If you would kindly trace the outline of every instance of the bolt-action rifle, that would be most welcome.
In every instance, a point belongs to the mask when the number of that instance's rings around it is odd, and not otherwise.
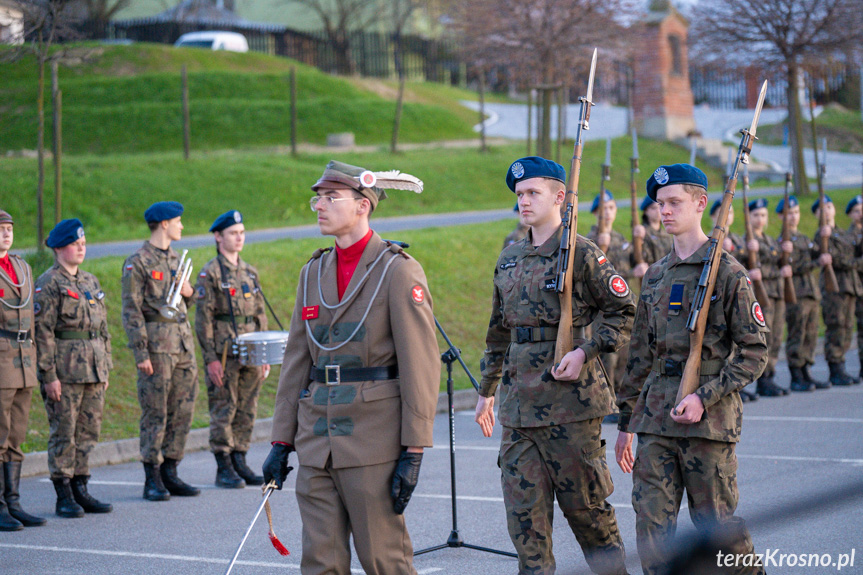
[[[760,269],[760,263],[757,251],[750,250],[748,246],[749,242],[755,238],[751,223],[747,196],[749,189],[749,185],[748,164],[743,164],[743,186],[742,191],[743,211],[743,215],[745,230],[745,240],[747,244],[747,265],[748,269]],[[765,287],[763,281],[759,280],[751,280],[756,298],[763,307],[769,307],[771,303]]]
[[[813,102],[812,97],[813,92],[810,85],[810,95],[809,102],[811,129],[813,141],[813,151],[815,158],[819,196],[819,226],[822,228],[827,225],[826,213],[824,208],[825,202],[824,179],[826,174],[826,138],[825,140],[823,161],[819,162],[818,151],[816,127]],[[822,274],[824,277],[824,284],[826,292],[831,293],[838,293],[838,284],[832,264],[828,264],[822,267]],[[829,253],[829,237],[820,233],[820,253],[823,254]]]
[[[640,224],[638,216],[637,199],[638,184],[637,179],[637,175],[639,172],[639,160],[637,134],[634,125],[631,132],[633,144],[633,154],[630,160],[631,168],[630,189],[631,211],[631,228],[633,229]],[[636,266],[644,262],[643,251],[643,239],[639,237],[635,237],[633,233],[632,237],[633,255],[633,261]],[[639,288],[640,286],[641,278],[636,279]]]
[[[605,195],[607,191],[606,182],[610,181],[611,155],[611,138],[608,138],[606,144],[606,152],[605,161],[601,168],[601,174],[599,198],[597,210],[597,245],[606,255],[609,248],[609,243],[601,239],[605,237],[604,234],[610,233],[610,226],[605,213],[605,206],[606,200]]]
[[[782,242],[791,242],[791,231],[787,222],[788,218],[790,191],[793,184],[793,178],[791,164],[789,164],[789,168],[786,174],[783,209],[782,214],[783,218],[782,233]],[[784,280],[784,299],[787,304],[797,304],[796,293],[792,277],[786,277]],[[790,263],[790,254],[782,250],[780,264],[782,268]]]

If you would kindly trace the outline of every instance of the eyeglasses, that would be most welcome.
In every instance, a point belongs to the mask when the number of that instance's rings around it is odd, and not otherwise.
[[[309,202],[312,212],[317,211],[318,203],[325,200],[324,204],[328,207],[332,207],[333,203],[339,201],[358,200],[363,198],[344,197],[322,196],[317,196],[317,195],[310,198]]]

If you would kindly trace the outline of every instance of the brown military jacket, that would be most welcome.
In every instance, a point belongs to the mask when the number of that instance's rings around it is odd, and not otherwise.
[[[226,344],[230,357],[233,337],[243,334],[267,330],[267,320],[264,300],[261,292],[256,268],[240,258],[236,267],[221,254],[206,263],[198,275],[196,287],[197,302],[195,331],[202,351],[205,364],[219,360]],[[220,259],[228,276],[225,279],[231,299],[231,309],[222,285],[223,280],[219,263]],[[230,317],[232,308],[239,334],[234,334],[234,329]]]
[[[816,288],[816,282],[814,270],[819,267],[817,260],[820,254],[817,246],[806,236],[798,232],[790,237],[794,250],[791,255],[790,262],[793,272],[792,280],[797,298],[809,298],[817,300],[821,299],[820,290]],[[782,239],[781,235],[778,239],[781,245]]]
[[[482,377],[480,395],[491,398],[501,382],[500,423],[513,428],[550,426],[601,417],[614,412],[614,402],[606,374],[598,357],[601,352],[614,352],[628,342],[635,308],[629,287],[598,247],[582,235],[577,237],[573,268],[573,327],[576,345],[585,351],[586,360],[577,381],[556,381],[549,372],[553,365],[556,335],[520,343],[513,336],[521,328],[558,327],[560,320],[560,300],[554,286],[562,228],[558,228],[555,234],[539,247],[532,246],[532,234],[502,252],[495,268],[491,318],[486,338],[487,348],[481,364]],[[589,341],[580,336],[586,327],[592,324],[601,311],[602,319],[595,324]]]
[[[642,247],[642,255],[645,262],[651,265],[669,253],[673,247],[673,237],[665,229],[661,224],[659,230],[655,230],[649,225],[644,225],[646,232]]]
[[[295,445],[301,465],[323,468],[330,457],[334,469],[380,464],[398,459],[403,446],[433,446],[432,430],[440,384],[440,357],[436,337],[432,301],[422,266],[396,245],[386,243],[375,232],[366,247],[342,299],[343,305],[332,310],[338,303],[336,254],[329,249],[317,251],[302,270],[274,410],[272,440]],[[310,371],[314,366],[324,369],[328,364],[344,368],[398,366],[398,379],[343,383],[331,386],[311,379]]]
[[[20,286],[16,286],[5,272],[0,268],[0,329],[17,333],[14,339],[0,336],[0,389],[34,387],[37,382],[36,366],[37,354],[34,342],[33,297],[33,280],[31,267],[21,258],[9,253],[10,260],[15,268]],[[23,341],[18,343],[17,332],[22,332]]]
[[[110,336],[108,330],[105,294],[95,276],[80,269],[75,277],[71,275],[61,264],[56,264],[36,280],[35,308],[36,316],[36,338],[38,353],[38,377],[43,384],[59,380],[63,383],[94,383],[107,382],[112,365]],[[62,339],[73,335],[75,339]]]
[[[688,258],[681,261],[674,250],[650,268],[644,278],[635,319],[626,374],[618,392],[617,403],[621,411],[618,429],[632,433],[645,433],[670,437],[697,437],[726,442],[739,442],[742,423],[742,404],[738,391],[761,375],[767,363],[766,323],[743,266],[726,253],[722,254],[708,317],[702,350],[702,377],[697,393],[703,403],[705,411],[701,421],[690,425],[676,423],[670,416],[680,384],[680,374],[669,373],[669,362],[685,362],[689,354],[690,340],[686,324],[710,241]]]
[[[782,280],[780,271],[781,257],[781,251],[779,242],[771,236],[764,234],[760,237],[753,233],[753,237],[759,242],[759,251],[758,258],[762,275],[762,280],[768,296],[772,299],[780,299],[784,297],[784,285]]]
[[[836,277],[839,289],[839,293],[853,295],[858,297],[863,296],[863,283],[858,272],[859,266],[856,251],[855,236],[850,232],[834,227],[828,241],[828,250],[832,257],[832,264]],[[815,233],[814,245],[820,247],[820,230]],[[820,276],[820,288],[824,293],[824,274]]]
[[[632,245],[622,234],[614,230],[611,230],[609,247],[606,253],[610,262],[616,271],[627,280],[633,279],[631,258],[632,254]],[[593,225],[586,238],[595,243],[598,235],[598,231],[597,226]]]
[[[187,306],[192,305],[194,298],[180,298],[179,308],[182,314],[180,322],[164,323],[157,321],[160,307],[165,304],[173,276],[178,270],[180,257],[172,248],[161,250],[146,241],[140,249],[126,259],[123,269],[122,284],[122,297],[123,323],[137,364],[149,359],[149,353],[159,353],[176,354],[182,351],[193,352],[194,348],[191,328],[187,315]]]

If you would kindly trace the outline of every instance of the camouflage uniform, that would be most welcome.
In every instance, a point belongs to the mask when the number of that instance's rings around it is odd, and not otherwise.
[[[623,235],[611,229],[609,246],[606,254],[610,262],[616,271],[629,283],[633,279],[632,266],[632,246]],[[628,340],[620,349],[614,352],[600,354],[600,358],[609,378],[609,383],[613,395],[622,380],[625,370],[625,359],[628,354]],[[592,226],[587,237],[590,241],[596,242],[598,234],[597,226]]]
[[[661,224],[659,230],[655,230],[648,224],[644,225],[646,232],[642,247],[642,255],[645,262],[651,265],[669,253],[673,247],[673,237],[665,229]]]
[[[820,287],[822,294],[822,314],[825,325],[825,357],[828,363],[844,365],[846,352],[852,341],[856,298],[863,296],[863,283],[858,272],[854,238],[849,232],[834,227],[828,243],[828,250],[832,257],[832,264],[839,289],[837,293],[827,293],[824,284],[824,274],[821,274]],[[820,247],[820,229],[815,235],[814,244]]]
[[[861,364],[860,374],[863,374],[863,297],[857,297],[855,304],[855,310],[857,333],[858,356],[860,360]],[[858,269],[858,275],[863,273],[863,260],[860,259],[863,254],[863,228],[852,223],[847,232],[854,238],[855,246],[855,255],[859,262]],[[863,275],[860,275],[862,283],[863,281]]]
[[[168,291],[179,264],[179,257],[173,249],[162,250],[145,241],[143,247],[126,259],[123,270],[122,283],[123,322],[136,363],[151,359],[154,374],[148,376],[138,370],[138,398],[141,406],[140,447],[142,462],[159,466],[163,457],[178,461],[183,458],[185,443],[191,424],[197,390],[197,371],[192,332],[187,316],[187,306],[194,302],[193,298],[181,298],[179,305],[180,315],[176,320],[167,320],[160,315],[159,309],[166,301]]]
[[[80,269],[74,277],[61,265],[57,263],[37,279],[35,293],[35,327],[38,356],[38,375],[50,428],[48,447],[48,465],[52,479],[89,475],[88,457],[99,437],[109,372],[113,368],[104,292],[95,276]],[[61,400],[55,401],[48,397],[44,386],[58,379],[61,383]]]
[[[722,253],[703,343],[700,386],[696,392],[706,409],[700,422],[688,425],[674,422],[669,415],[675,403],[683,365],[689,354],[690,338],[685,325],[710,242],[682,261],[674,251],[649,268],[643,280],[625,379],[616,399],[621,411],[619,430],[639,435],[634,469],[632,502],[635,510],[638,548],[645,574],[662,573],[670,552],[668,546],[675,531],[683,490],[687,492],[691,519],[697,528],[705,531],[717,526],[735,529],[736,543],[728,552],[744,554],[753,553],[753,544],[742,519],[733,515],[738,502],[735,447],[742,429],[742,402],[737,392],[760,375],[767,362],[766,328],[744,268],[726,253]]]
[[[520,221],[516,226],[514,230],[509,233],[505,238],[503,244],[503,249],[521,240],[526,236],[529,229],[529,226],[522,224]]]
[[[816,246],[808,237],[798,232],[790,238],[794,248],[789,261],[793,271],[792,277],[797,303],[787,305],[786,314],[788,333],[786,344],[786,354],[789,366],[795,368],[801,368],[813,365],[818,331],[818,304],[821,298],[820,292],[817,288],[814,271],[818,265],[818,254]]]
[[[601,419],[614,411],[613,398],[599,354],[620,348],[629,338],[634,306],[628,286],[597,246],[582,236],[577,237],[573,267],[573,322],[575,344],[585,352],[586,360],[577,381],[558,382],[550,375],[560,314],[560,300],[554,286],[562,227],[540,247],[531,245],[532,235],[502,251],[495,269],[491,319],[486,339],[487,347],[481,364],[482,376],[480,395],[492,398],[500,382],[502,386],[499,419],[503,429],[499,460],[509,532],[519,556],[519,574],[551,574],[556,569],[552,551],[552,520],[555,497],[573,531],[592,570],[598,573],[625,573],[625,554],[613,507],[605,499],[614,491],[601,434]],[[602,311],[603,321],[596,325],[590,340],[579,337]]]
[[[199,274],[196,287],[197,304],[195,330],[201,347],[205,365],[220,360],[226,345],[229,351],[221,387],[215,385],[206,373],[206,379],[210,416],[210,448],[213,453],[248,452],[257,410],[258,397],[263,380],[261,367],[255,366],[242,366],[232,352],[234,332],[231,316],[232,309],[239,335],[268,329],[263,297],[259,287],[257,269],[241,259],[234,265],[220,254],[205,265]],[[225,279],[232,302],[229,309],[219,262],[228,275]]]
[[[781,251],[779,241],[765,234],[759,237],[753,233],[753,237],[759,242],[758,259],[765,289],[770,302],[763,302],[763,310],[769,331],[767,336],[769,355],[765,374],[773,374],[781,347],[784,330],[785,316],[784,285],[780,272],[781,260]]]

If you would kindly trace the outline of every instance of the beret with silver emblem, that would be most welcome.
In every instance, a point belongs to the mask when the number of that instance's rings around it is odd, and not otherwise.
[[[333,160],[331,160],[327,165],[322,175],[311,189],[316,192],[323,190],[351,189],[358,192],[370,201],[373,211],[379,202],[387,197],[385,190],[405,190],[422,193],[424,186],[422,180],[411,175],[395,170],[376,172],[360,167]]]
[[[520,159],[511,164],[506,176],[506,184],[512,192],[515,192],[516,184],[524,180],[535,178],[546,178],[555,180],[565,183],[566,179],[566,171],[559,163],[536,156],[528,156]]]
[[[83,225],[81,221],[76,218],[61,220],[50,232],[46,241],[46,245],[51,248],[61,248],[73,243],[85,236]]]
[[[183,205],[178,202],[172,201],[163,201],[152,204],[144,213],[144,218],[147,223],[155,223],[175,218],[181,216],[184,210]]]
[[[769,201],[765,198],[759,198],[751,200],[748,204],[748,208],[750,211],[763,208],[767,208]]]
[[[658,189],[667,186],[679,184],[698,186],[707,190],[708,182],[707,178],[703,171],[696,167],[688,164],[661,165],[652,173],[646,184],[647,195],[655,201]]]
[[[216,218],[209,230],[211,233],[220,232],[231,226],[238,224],[243,223],[242,214],[236,210],[231,210]]]
[[[794,194],[789,196],[789,201],[788,205],[789,209],[794,207],[799,206],[799,202]],[[775,212],[780,215],[784,210],[785,203],[785,199],[781,198],[778,203]]]
[[[846,207],[845,212],[846,215],[850,213],[850,212],[856,205],[863,204],[863,196],[857,195],[849,201]]]
[[[593,213],[598,209],[599,205],[599,193],[594,199],[591,206],[590,212]],[[604,195],[604,201],[608,202],[610,201],[614,201],[612,194],[607,190],[605,190]]]
[[[815,213],[818,209],[820,205],[820,198],[814,202],[811,208],[812,213]],[[833,203],[831,198],[830,197],[830,196],[825,194],[824,199],[825,197],[825,203]]]

